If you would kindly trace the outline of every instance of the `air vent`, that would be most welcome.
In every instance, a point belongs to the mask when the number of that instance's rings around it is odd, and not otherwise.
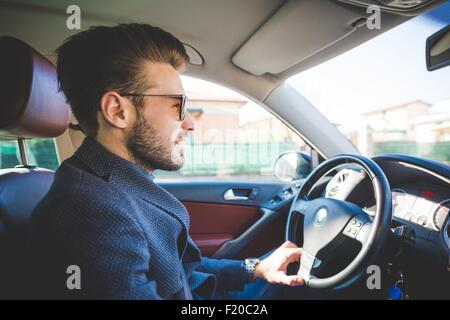
[[[350,174],[346,172],[340,175],[339,176],[337,180],[338,183],[342,183],[346,181],[349,175]]]
[[[337,185],[333,187],[328,190],[327,196],[332,198],[336,196],[338,194],[339,190],[339,186]]]
[[[352,169],[344,168],[337,173],[330,181],[327,185],[325,193],[325,197],[330,198],[345,200],[354,188],[363,180],[365,176],[365,172]]]
[[[349,173],[345,171],[347,170],[343,170],[334,177],[330,182],[326,191],[326,197],[332,198],[336,198],[338,196],[340,188],[340,185],[346,181],[348,177]]]

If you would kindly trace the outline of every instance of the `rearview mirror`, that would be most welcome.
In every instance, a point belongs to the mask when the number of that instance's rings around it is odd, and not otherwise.
[[[427,38],[426,43],[426,62],[428,71],[432,71],[446,66],[450,64],[450,24]]]
[[[288,152],[281,155],[280,156],[275,163],[274,170],[274,174],[279,180],[288,182],[304,178],[310,174],[311,170],[311,157],[305,153],[301,152]]]

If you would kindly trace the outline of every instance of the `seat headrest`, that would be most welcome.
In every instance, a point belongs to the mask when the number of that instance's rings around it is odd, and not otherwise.
[[[0,140],[23,138],[47,138],[59,136],[68,128],[70,117],[70,109],[66,102],[63,94],[59,92],[55,66],[47,59],[25,43],[13,37],[4,36],[0,38]]]

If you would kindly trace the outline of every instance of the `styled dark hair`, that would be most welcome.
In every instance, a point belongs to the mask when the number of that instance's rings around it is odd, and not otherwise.
[[[116,91],[120,94],[128,92],[138,92],[146,90],[145,77],[140,70],[144,63],[150,61],[170,64],[177,70],[187,63],[188,57],[183,44],[171,34],[159,28],[149,25],[132,23],[134,24],[122,24],[110,27],[102,26],[93,27],[70,37],[56,50],[57,56],[57,73],[59,84],[59,88],[64,94],[83,132],[87,135],[95,137],[98,130],[97,113],[100,107],[100,100],[103,94],[110,90]],[[139,108],[143,103],[142,98],[133,97],[133,103]]]

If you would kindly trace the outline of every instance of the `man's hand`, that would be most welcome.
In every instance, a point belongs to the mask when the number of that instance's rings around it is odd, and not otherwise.
[[[268,257],[263,260],[256,266],[255,273],[255,277],[264,279],[270,283],[294,286],[303,285],[303,279],[298,275],[287,275],[287,267],[290,263],[297,262],[300,260],[302,249],[297,247],[293,242],[286,241]]]

